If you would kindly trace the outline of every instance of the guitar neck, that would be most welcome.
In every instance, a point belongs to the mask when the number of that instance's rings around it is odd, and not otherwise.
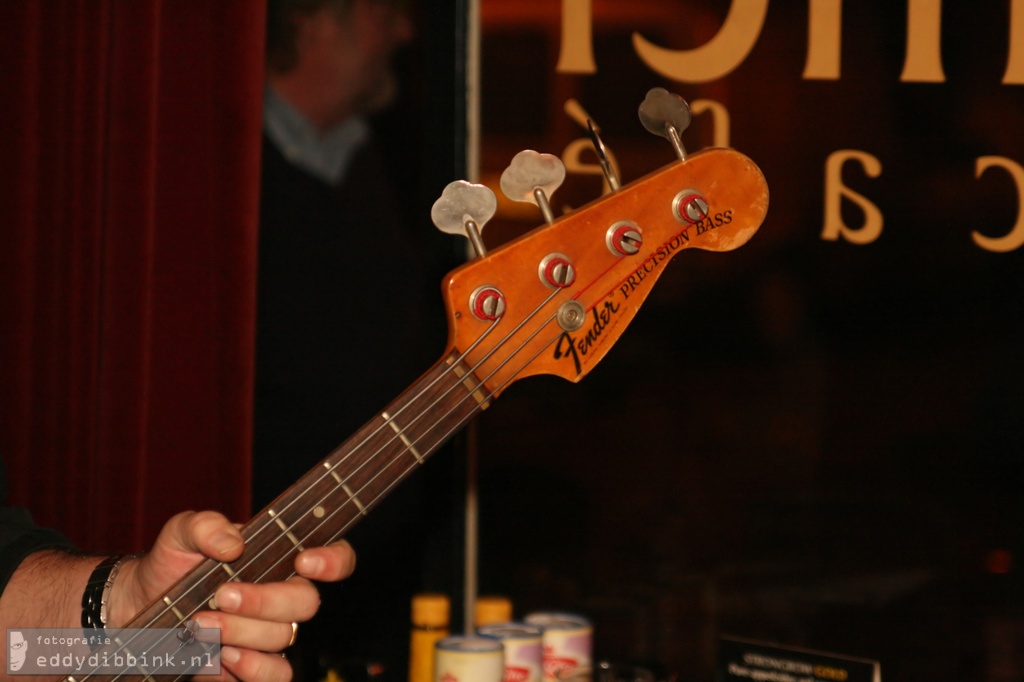
[[[126,628],[180,627],[198,611],[208,608],[217,586],[229,580],[256,583],[283,580],[293,575],[294,558],[302,549],[321,546],[342,537],[387,494],[480,411],[490,402],[480,381],[461,364],[460,356],[454,351],[443,358],[406,391],[252,519],[242,529],[246,547],[241,557],[230,563],[204,560],[159,599],[137,615]]]
[[[526,234],[450,272],[444,291],[449,314],[451,351],[405,392],[245,525],[242,530],[246,545],[243,556],[227,564],[207,558],[129,623],[130,628],[177,628],[208,607],[217,587],[228,580],[256,583],[283,580],[293,575],[294,558],[302,549],[325,545],[344,535],[395,487],[515,379],[544,373],[579,382],[607,352],[632,319],[671,257],[690,248],[724,252],[740,247],[758,230],[767,212],[768,194],[764,177],[753,161],[731,149],[711,149],[696,153],[634,181],[541,228]],[[467,212],[460,209],[454,212],[461,221]]]

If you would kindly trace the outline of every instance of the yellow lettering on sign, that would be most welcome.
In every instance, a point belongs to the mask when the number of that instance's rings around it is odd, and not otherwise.
[[[656,73],[679,82],[694,83],[713,81],[730,73],[746,58],[756,42],[763,26],[768,6],[768,0],[733,0],[728,13],[719,32],[703,46],[688,50],[670,50],[653,44],[638,33],[633,34],[633,45],[641,60]]]
[[[730,147],[730,115],[727,108],[719,102],[710,100],[698,99],[689,104],[694,117],[708,111],[712,114],[713,126],[713,146],[723,148]]]
[[[1008,172],[1016,183],[1018,199],[1018,216],[1015,224],[1009,233],[1002,237],[994,238],[988,237],[976,231],[972,231],[971,236],[976,245],[988,251],[1002,253],[1010,252],[1020,247],[1024,242],[1024,168],[1019,164],[1005,157],[989,156],[977,158],[976,165],[976,177],[980,178],[987,169],[994,167],[1002,168]]]
[[[703,46],[687,50],[672,50],[655,45],[638,32],[633,34],[633,46],[640,60],[656,73],[681,83],[698,83],[716,80],[734,71],[746,58],[759,38],[765,22],[769,0],[732,0],[723,24],[716,35]],[[946,82],[941,53],[941,28],[942,0],[907,0],[907,29],[904,64],[900,80],[906,82]],[[842,0],[809,0],[807,55],[803,73],[803,79],[839,80],[841,70]],[[593,15],[592,0],[562,0],[561,41],[556,69],[560,73],[597,73],[593,47]],[[1024,84],[1024,0],[1010,0],[1008,24],[1009,31],[1007,67],[1002,80],[1003,84]]]
[[[946,82],[941,56],[941,18],[942,0],[908,0],[908,30],[906,44],[906,55],[903,71],[900,77],[900,81],[927,82]]]
[[[837,80],[840,76],[841,51],[842,1],[838,0],[810,0],[809,13],[808,42],[807,58],[803,74],[803,79]]]
[[[877,158],[865,152],[854,150],[840,150],[831,154],[826,161],[824,226],[821,235],[822,239],[835,241],[842,237],[849,242],[861,245],[875,241],[881,233],[884,221],[882,213],[875,204],[860,194],[845,186],[842,180],[842,170],[847,161],[853,160],[859,163],[868,177],[878,177],[881,173],[882,167]],[[853,228],[844,224],[841,212],[841,204],[843,197],[858,205],[864,213],[865,219],[863,226],[859,228]]]
[[[562,0],[561,46],[555,72],[564,73],[595,73],[597,69],[594,57],[591,0]]]
[[[1007,68],[1002,81],[1005,84],[1024,84],[1024,0],[1012,0],[1009,25],[1009,51]]]

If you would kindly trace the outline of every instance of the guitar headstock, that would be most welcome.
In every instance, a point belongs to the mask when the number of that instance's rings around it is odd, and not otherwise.
[[[465,264],[450,273],[443,292],[449,317],[449,343],[494,397],[517,378],[550,373],[574,382],[580,380],[602,359],[629,324],[671,259],[687,248],[723,252],[738,248],[750,239],[764,220],[768,205],[768,186],[756,163],[732,149],[710,149],[688,155],[673,141],[680,159],[595,200],[528,233]],[[488,204],[488,209],[462,212],[472,231],[494,213],[482,192],[472,205]],[[544,209],[544,196],[551,188],[544,171],[539,178],[537,203]],[[538,169],[550,162],[547,156],[530,152]],[[678,139],[674,127],[666,137]],[[472,186],[477,193],[487,188]]]

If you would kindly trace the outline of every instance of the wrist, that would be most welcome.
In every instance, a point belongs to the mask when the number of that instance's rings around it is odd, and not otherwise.
[[[135,556],[117,555],[103,560],[94,567],[84,589],[81,604],[82,609],[81,624],[83,628],[101,629],[105,627],[121,627],[130,617],[131,606],[126,603],[131,590],[125,590],[123,586],[131,581],[124,579],[130,577],[122,574],[131,572],[130,567]]]
[[[108,604],[108,627],[115,628],[124,628],[128,622],[145,604],[137,604],[135,599],[137,579],[136,573],[141,555],[129,555],[124,558],[116,580],[111,588]]]

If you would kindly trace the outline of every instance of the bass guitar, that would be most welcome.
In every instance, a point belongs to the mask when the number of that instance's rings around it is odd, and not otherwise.
[[[495,197],[485,186],[453,182],[434,206],[432,217],[441,230],[469,235],[478,256],[450,273],[442,287],[449,327],[449,345],[439,360],[418,380],[243,527],[245,550],[241,557],[229,563],[205,559],[163,595],[137,615],[125,628],[184,628],[198,611],[210,608],[215,589],[226,581],[262,582],[284,580],[293,574],[294,556],[304,548],[325,545],[344,535],[400,482],[514,382],[525,377],[549,373],[577,383],[607,354],[635,315],[672,258],[692,248],[725,253],[746,243],[761,226],[768,208],[768,188],[757,164],[733,149],[715,148],[687,154],[678,136],[689,122],[689,109],[680,98],[656,88],[639,108],[643,126],[671,141],[679,160],[621,187],[592,128],[592,136],[612,191],[568,214],[555,218],[547,198],[565,174],[557,157],[523,151],[501,178],[502,189],[514,199],[536,202],[546,218],[546,224],[487,253],[478,230],[495,213]]]

